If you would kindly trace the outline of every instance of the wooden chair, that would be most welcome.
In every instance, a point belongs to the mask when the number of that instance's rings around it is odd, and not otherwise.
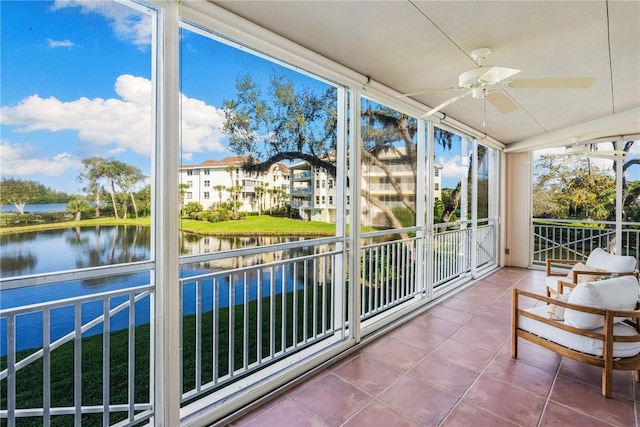
[[[611,398],[613,370],[633,370],[635,381],[640,381],[640,310],[630,309],[613,309],[605,307],[597,307],[593,305],[605,305],[635,307],[637,302],[637,279],[633,279],[621,277],[593,283],[585,283],[578,285],[572,293],[586,292],[587,288],[593,290],[607,301],[593,301],[583,298],[589,305],[573,304],[571,295],[567,302],[519,289],[514,289],[512,295],[511,354],[514,359],[518,357],[518,338],[527,340],[571,359],[603,368],[601,391],[603,396]],[[548,310],[550,304],[565,309],[564,319],[554,320],[550,318]],[[537,303],[531,308],[521,308],[520,303],[521,298],[528,298],[527,307],[531,307],[531,299]],[[588,319],[587,323],[596,322],[586,328],[580,326],[581,319]],[[617,296],[606,292],[624,297],[625,302],[613,301]],[[618,286],[624,286],[624,292],[617,292]],[[568,322],[569,313],[576,322]],[[573,285],[565,281],[563,286]],[[607,282],[616,283],[608,286]]]
[[[637,262],[636,258],[632,256],[626,256],[611,254],[600,248],[597,248],[592,251],[587,259],[582,261],[578,260],[550,259],[546,259],[546,272],[547,296],[551,296],[549,290],[556,289],[558,293],[563,293],[563,289],[558,284],[559,281],[565,282],[566,286],[571,288],[581,282],[597,280],[607,276],[613,276],[634,275],[638,278]],[[553,267],[572,267],[570,272],[553,270]]]

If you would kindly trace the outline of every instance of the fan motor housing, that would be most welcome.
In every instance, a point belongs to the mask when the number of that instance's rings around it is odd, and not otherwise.
[[[469,89],[486,86],[489,82],[483,82],[479,79],[493,67],[479,67],[465,72],[459,75],[459,86],[465,88],[469,88]]]

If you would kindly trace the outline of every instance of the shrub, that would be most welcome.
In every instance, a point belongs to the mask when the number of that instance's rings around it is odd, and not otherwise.
[[[200,212],[205,211],[203,207],[200,203],[196,202],[189,202],[184,206],[182,210],[183,214],[191,217],[191,214],[196,212]]]

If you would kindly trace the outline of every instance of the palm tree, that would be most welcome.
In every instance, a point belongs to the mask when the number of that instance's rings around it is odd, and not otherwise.
[[[214,190],[218,192],[219,200],[219,205],[223,204],[222,203],[222,191],[226,189],[227,188],[223,185],[215,185],[213,188]]]
[[[82,212],[90,208],[88,204],[87,204],[85,200],[78,198],[72,200],[67,204],[66,209],[74,214],[74,221],[80,221],[81,219]]]
[[[255,190],[256,197],[258,201],[258,207],[259,215],[261,215],[262,211],[262,195],[263,197],[265,191],[265,187],[261,185],[260,186],[256,186],[254,190]]]

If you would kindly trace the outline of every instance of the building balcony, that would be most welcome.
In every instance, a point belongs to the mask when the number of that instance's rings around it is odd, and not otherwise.
[[[313,175],[310,171],[298,172],[297,171],[291,174],[291,181],[304,181],[309,180],[311,179]]]
[[[306,186],[304,187],[294,187],[290,188],[290,195],[294,196],[299,195],[307,195],[312,193],[314,189],[310,186]]]

